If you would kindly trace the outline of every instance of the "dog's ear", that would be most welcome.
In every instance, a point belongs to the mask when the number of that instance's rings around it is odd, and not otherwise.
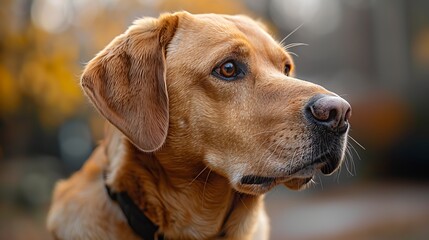
[[[117,37],[93,59],[87,65],[81,78],[81,86],[86,94],[100,113],[123,133],[135,146],[146,152],[153,152],[162,146],[167,136],[169,117],[169,106],[166,85],[166,47],[174,35],[178,24],[178,15],[166,14],[157,19],[147,18],[138,20],[123,34]]]

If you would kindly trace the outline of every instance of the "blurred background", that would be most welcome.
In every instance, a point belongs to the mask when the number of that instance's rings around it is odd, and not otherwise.
[[[143,16],[157,17],[161,12],[183,10],[193,13],[209,13],[246,14],[264,21],[279,41],[299,26],[303,25],[287,39],[286,43],[304,43],[309,45],[291,48],[297,65],[297,77],[320,84],[337,93],[349,101],[353,107],[351,136],[357,141],[350,140],[351,145],[347,159],[340,172],[329,177],[318,176],[313,187],[296,193],[279,186],[267,195],[267,205],[272,227],[271,239],[429,239],[429,126],[429,7],[428,0],[266,0],[218,0],[128,0],[1,0],[0,9],[0,239],[51,239],[45,229],[45,219],[55,181],[68,176],[79,168],[102,137],[103,121],[84,97],[78,85],[79,76],[85,64],[114,37],[123,32],[132,21]]]

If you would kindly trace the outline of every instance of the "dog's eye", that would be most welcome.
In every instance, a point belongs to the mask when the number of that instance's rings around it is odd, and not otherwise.
[[[291,69],[291,65],[290,64],[286,64],[284,68],[284,74],[287,76],[289,76]]]
[[[236,68],[235,64],[231,62],[229,62],[222,64],[220,67],[220,73],[223,77],[228,78],[232,77],[234,76],[236,72]]]
[[[212,72],[212,74],[216,77],[220,78],[220,79],[229,81],[238,79],[243,77],[244,73],[237,63],[231,60],[226,62],[215,68]]]

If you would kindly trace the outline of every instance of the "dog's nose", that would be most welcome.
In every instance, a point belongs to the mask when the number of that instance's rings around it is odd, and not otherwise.
[[[307,114],[318,125],[323,126],[332,132],[345,133],[348,128],[348,121],[351,115],[351,107],[349,103],[340,97],[327,95],[319,95],[314,99],[309,102],[306,108]]]

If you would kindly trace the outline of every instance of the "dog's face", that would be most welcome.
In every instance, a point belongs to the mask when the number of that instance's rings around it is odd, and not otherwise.
[[[187,159],[186,163],[201,166],[201,161],[213,171],[227,178],[236,191],[252,194],[262,194],[281,182],[293,189],[299,189],[311,180],[318,170],[329,175],[338,168],[344,155],[348,129],[348,120],[351,111],[348,103],[336,95],[317,85],[291,77],[294,65],[290,55],[256,22],[246,17],[209,14],[203,15],[192,15],[185,12],[173,15],[165,15],[160,19],[138,24],[110,45],[89,64],[82,79],[84,89],[101,113],[130,139],[141,150],[151,152],[169,152],[173,159]],[[147,36],[149,31],[155,34]]]

